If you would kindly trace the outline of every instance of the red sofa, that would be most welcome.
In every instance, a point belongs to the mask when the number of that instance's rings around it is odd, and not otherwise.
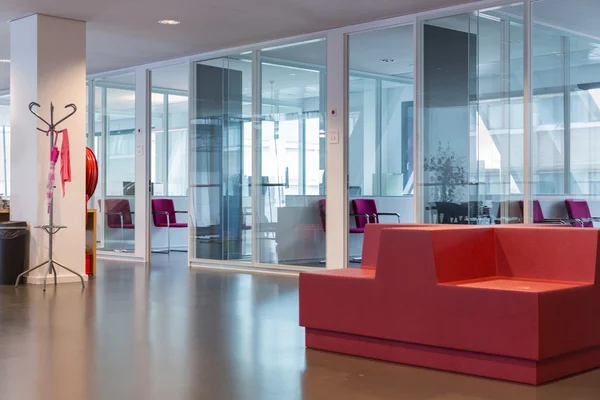
[[[598,277],[599,231],[527,226],[470,227],[465,226],[370,224],[366,230],[362,268],[300,274],[300,324],[306,328],[306,347],[317,349],[531,384],[543,383],[600,366],[600,284]]]

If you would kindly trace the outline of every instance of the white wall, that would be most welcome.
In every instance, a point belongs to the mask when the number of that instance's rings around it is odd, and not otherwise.
[[[69,134],[72,181],[66,184],[66,196],[62,196],[59,179],[59,166],[57,166],[57,179],[54,200],[54,223],[69,227],[55,235],[54,251],[55,259],[70,268],[81,273],[85,273],[85,176],[86,106],[86,23],[41,15],[33,15],[11,23],[11,145],[11,218],[16,221],[28,221],[31,226],[48,224],[46,196],[50,143],[46,135],[36,130],[39,121],[28,111],[29,102],[35,101],[42,105],[38,112],[48,120],[50,113],[50,102],[55,104],[55,122],[68,114],[72,109],[64,109],[65,105],[72,103],[77,106],[78,112],[58,128],[68,128]],[[33,229],[30,251],[30,266],[35,266],[48,258],[48,235],[38,229]],[[73,281],[79,278],[58,268],[58,281]],[[39,271],[28,278],[28,282],[39,283],[45,271]],[[56,50],[60,42],[60,51]]]

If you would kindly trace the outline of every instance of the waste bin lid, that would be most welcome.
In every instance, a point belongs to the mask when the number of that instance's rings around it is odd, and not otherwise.
[[[12,230],[17,229],[21,230],[26,229],[24,230],[29,230],[29,227],[26,221],[11,221],[9,222],[0,222],[0,230]]]

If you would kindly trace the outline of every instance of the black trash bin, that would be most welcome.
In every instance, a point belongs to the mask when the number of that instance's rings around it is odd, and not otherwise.
[[[18,276],[27,269],[29,261],[29,248],[30,234],[27,222],[6,222],[0,224],[0,285],[14,285]]]

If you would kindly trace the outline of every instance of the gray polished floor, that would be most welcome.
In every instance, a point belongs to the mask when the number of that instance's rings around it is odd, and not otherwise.
[[[441,400],[499,400],[503,399],[588,400],[600,398],[600,370],[537,388],[345,356],[305,350],[303,344],[303,330],[297,326],[297,280],[293,277],[242,274],[212,271],[187,271],[183,254],[170,256],[157,255],[151,268],[126,264],[110,263],[99,266],[99,276],[83,293],[77,284],[52,288],[44,295],[39,287],[0,287],[0,399],[13,400],[44,399],[53,400],[198,399],[217,400],[374,399]]]

